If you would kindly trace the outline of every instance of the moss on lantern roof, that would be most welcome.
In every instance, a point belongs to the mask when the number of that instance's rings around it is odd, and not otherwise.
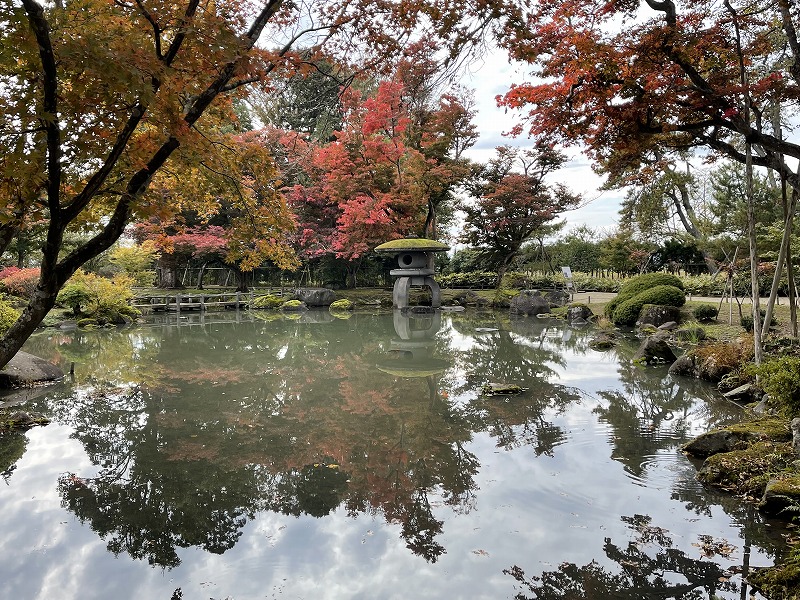
[[[375,252],[396,253],[406,251],[424,251],[435,252],[446,251],[451,248],[447,245],[439,241],[423,238],[404,238],[383,243],[375,248]]]

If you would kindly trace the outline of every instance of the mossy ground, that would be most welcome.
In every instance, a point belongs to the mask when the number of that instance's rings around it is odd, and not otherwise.
[[[749,583],[759,590],[763,595],[772,600],[800,600],[800,553],[792,555],[778,566],[769,568],[751,570],[747,577]]]
[[[720,453],[711,456],[706,459],[698,476],[701,482],[747,497],[760,498],[763,494],[768,482],[790,466],[796,457],[789,442],[761,441],[752,444],[746,449]]]

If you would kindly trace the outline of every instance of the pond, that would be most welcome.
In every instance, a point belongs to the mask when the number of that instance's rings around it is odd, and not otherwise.
[[[739,419],[739,410],[708,385],[671,378],[664,369],[633,366],[633,343],[601,353],[588,348],[592,330],[569,327],[558,321],[476,312],[417,315],[356,313],[345,319],[323,311],[295,315],[231,313],[160,317],[134,329],[42,332],[31,339],[25,349],[74,369],[74,380],[28,392],[27,408],[47,413],[52,424],[0,438],[2,529],[0,573],[6,598],[26,599],[485,598],[742,598],[751,593],[741,574],[751,566],[773,565],[780,547],[780,528],[764,521],[752,505],[704,488],[695,480],[697,466],[679,452],[681,444],[704,430]],[[485,383],[517,383],[522,394],[492,396],[481,393]]]

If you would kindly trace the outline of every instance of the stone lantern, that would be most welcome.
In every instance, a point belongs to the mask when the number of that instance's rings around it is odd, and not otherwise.
[[[398,268],[390,271],[391,275],[397,277],[393,289],[393,307],[398,308],[408,308],[410,287],[414,285],[426,286],[430,288],[432,299],[431,307],[436,308],[441,307],[441,297],[440,288],[433,277],[435,273],[434,262],[434,253],[446,251],[450,249],[446,244],[433,240],[422,238],[408,238],[390,241],[376,247],[375,251],[379,253],[391,253],[397,256]]]

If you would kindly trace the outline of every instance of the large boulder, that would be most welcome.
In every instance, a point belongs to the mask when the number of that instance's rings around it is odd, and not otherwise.
[[[668,373],[672,375],[697,378],[699,375],[694,357],[690,352],[681,356],[675,360],[669,368]]]
[[[594,315],[591,309],[586,304],[573,304],[567,309],[566,318],[567,322],[571,324],[584,324],[590,321]]]
[[[650,325],[657,327],[670,322],[677,322],[680,318],[680,309],[675,306],[670,306],[651,304],[647,304],[642,307],[636,324],[637,326]]]
[[[298,288],[295,293],[296,297],[308,307],[327,307],[331,305],[335,299],[335,292],[328,288]]]
[[[563,290],[553,290],[546,293],[544,297],[548,302],[551,307],[561,307],[566,305],[570,298],[569,293]]]
[[[550,304],[547,299],[541,296],[540,292],[533,290],[525,290],[510,300],[510,311],[512,314],[525,315],[534,315],[546,313],[550,313]]]
[[[660,331],[645,339],[640,346],[633,357],[634,362],[650,364],[666,363],[671,364],[675,362],[676,356],[668,342],[670,338],[669,332]]]
[[[778,516],[786,515],[788,510],[794,510],[800,503],[800,476],[786,476],[779,479],[771,479],[767,484],[763,496],[759,505],[759,509],[766,514]]]
[[[63,378],[64,374],[59,367],[39,357],[20,351],[11,360],[0,372],[0,388],[15,388],[26,387],[38,384],[52,382]]]

